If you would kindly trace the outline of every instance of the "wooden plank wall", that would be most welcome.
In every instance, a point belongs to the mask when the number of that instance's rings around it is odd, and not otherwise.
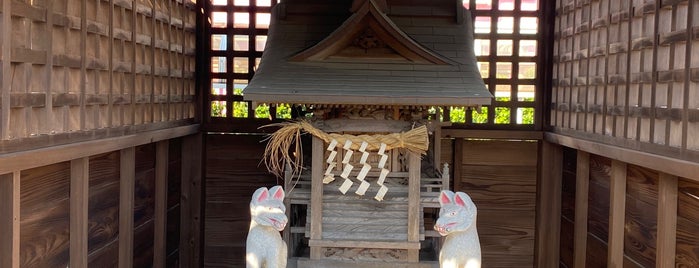
[[[62,0],[58,1],[3,1],[0,11],[3,15],[0,30],[0,67],[0,152],[18,151],[98,138],[113,137],[139,131],[165,128],[194,123],[196,102],[194,78],[196,26],[195,0]]]
[[[245,263],[245,244],[250,221],[249,204],[253,192],[260,187],[270,187],[276,185],[283,185],[283,181],[277,179],[267,171],[261,161],[266,143],[260,143],[266,137],[262,135],[227,135],[207,134],[205,140],[205,191],[206,195],[204,220],[205,224],[204,237],[205,244],[204,267],[242,267]]]
[[[577,156],[575,150],[565,149],[563,151],[561,186],[562,186],[561,194],[561,215],[560,246],[560,267],[573,267],[574,258],[573,254],[574,242],[574,223],[577,219],[575,214],[576,188],[576,162]]]
[[[118,221],[115,220],[119,218],[119,199],[114,197],[119,195],[120,163],[119,152],[116,151],[90,157],[89,207],[88,252],[88,263],[90,266],[113,267],[117,265],[118,258],[114,258],[118,253]]]
[[[150,267],[171,267],[180,265],[181,254],[189,254],[180,250],[180,238],[190,239],[188,234],[181,235],[184,229],[181,224],[182,169],[190,169],[191,164],[182,162],[182,139],[176,138],[70,160],[26,169],[0,176],[0,213],[0,229],[2,233],[0,244],[0,265],[11,268],[24,267]],[[199,250],[199,241],[192,241],[191,250]],[[189,203],[198,206],[200,202],[187,198]],[[197,266],[194,262],[182,266]]]
[[[3,188],[0,198],[0,233],[0,267],[80,267],[90,266],[108,267],[147,264],[179,263],[180,222],[190,219],[190,210],[180,213],[180,196],[186,196],[187,208],[198,208],[200,196],[199,155],[181,165],[189,173],[183,178],[177,166],[183,154],[179,141],[171,146],[168,140],[192,134],[198,130],[196,125],[194,77],[196,32],[196,0],[94,0],[16,1],[5,0],[0,7],[0,184]],[[191,232],[185,236],[190,247],[181,255],[189,256],[190,250],[198,250],[200,243],[195,240],[189,241]],[[201,139],[186,139],[189,148],[200,148]],[[185,193],[178,187],[166,187],[188,182]],[[134,239],[132,232],[145,239]]]
[[[699,266],[699,234],[699,225],[696,224],[699,222],[699,182],[683,178],[679,180],[677,193],[678,197],[677,202],[676,238],[676,253],[675,258],[677,267],[694,267]]]
[[[699,71],[699,59],[695,55],[699,50],[699,40],[696,33],[699,28],[699,22],[694,15],[699,11],[699,6],[695,1],[685,0],[671,1],[649,0],[620,1],[612,0],[556,0],[556,8],[551,113],[551,123],[554,132],[580,138],[584,138],[651,153],[695,162],[699,162],[699,140],[694,138],[699,132]]]
[[[483,263],[490,267],[530,267],[534,265],[535,231],[537,196],[537,187],[538,143],[534,141],[492,140],[469,140],[460,138],[455,140],[455,148],[463,148],[454,151],[461,159],[460,163],[454,167],[454,174],[461,175],[454,178],[454,191],[463,191],[469,194],[478,208],[478,229],[482,250]]]
[[[166,206],[167,212],[166,216],[165,237],[165,249],[166,267],[177,267],[180,263],[180,243],[181,233],[183,228],[181,224],[182,207],[180,202],[182,191],[182,169],[183,165],[182,156],[183,152],[182,143],[182,139],[173,139],[168,142],[169,148],[168,148],[167,187]]]
[[[696,222],[699,218],[699,178],[681,178],[643,167],[567,148],[565,152],[577,152],[577,156],[572,153],[564,153],[562,212],[565,223],[561,227],[561,266],[570,267],[601,267],[610,266],[641,267],[691,267],[699,265],[699,242]],[[577,218],[573,222],[565,220],[566,215],[573,215]],[[572,201],[571,194],[576,194],[573,206],[567,205]],[[574,186],[570,180],[571,174],[577,181]],[[565,242],[563,237],[567,237],[573,241]],[[577,189],[571,189],[565,185],[577,187]],[[580,217],[588,219],[583,222]]]

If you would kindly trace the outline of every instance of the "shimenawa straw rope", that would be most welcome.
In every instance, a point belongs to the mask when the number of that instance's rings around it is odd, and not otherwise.
[[[271,134],[268,138],[268,143],[265,150],[264,161],[269,171],[279,177],[283,177],[285,163],[289,163],[293,176],[299,175],[303,168],[303,161],[301,144],[300,139],[303,131],[319,138],[328,143],[333,139],[337,140],[337,144],[344,144],[349,139],[352,143],[351,150],[358,150],[363,141],[369,143],[365,151],[378,151],[382,142],[387,145],[386,150],[398,148],[403,148],[416,153],[424,154],[428,148],[429,144],[427,128],[424,125],[405,132],[398,133],[367,135],[355,135],[331,133],[327,133],[315,127],[309,122],[302,120],[271,124],[262,127],[280,127],[277,131]],[[290,150],[293,145],[294,147],[292,153]]]

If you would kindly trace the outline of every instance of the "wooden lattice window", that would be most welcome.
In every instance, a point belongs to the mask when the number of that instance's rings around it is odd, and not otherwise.
[[[484,127],[521,125],[525,128],[539,128],[541,124],[542,82],[539,78],[542,64],[540,54],[540,44],[542,40],[541,25],[543,14],[540,10],[540,0],[464,0],[464,6],[468,8],[474,21],[474,47],[479,69],[487,87],[495,97],[491,105],[473,109],[466,109],[462,107],[450,107],[448,115],[451,122],[471,126]]]
[[[255,107],[250,103],[243,100],[242,91],[252,77],[259,63],[267,38],[267,34],[271,17],[271,10],[278,0],[209,0],[206,4],[206,11],[209,15],[207,28],[208,34],[207,54],[210,62],[206,111],[208,122],[239,118],[269,118],[286,117],[290,114],[288,106],[272,107],[261,105]]]
[[[464,6],[470,10],[474,25],[475,51],[482,76],[486,84],[495,97],[493,104],[475,109],[467,109],[463,107],[448,107],[445,116],[457,125],[483,128],[516,126],[532,129],[541,127],[542,79],[540,79],[542,61],[540,44],[543,39],[541,32],[541,23],[543,15],[540,9],[541,0],[464,0]],[[279,0],[208,0],[205,5],[209,20],[208,35],[210,35],[208,55],[211,65],[205,115],[207,122],[217,122],[240,118],[290,118],[291,110],[288,106],[271,107],[264,105],[253,107],[251,103],[243,101],[242,90],[252,77],[263,51],[270,19],[271,9]]]

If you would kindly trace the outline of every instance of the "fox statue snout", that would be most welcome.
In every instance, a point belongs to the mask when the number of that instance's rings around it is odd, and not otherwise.
[[[251,222],[246,244],[246,268],[282,268],[286,267],[287,257],[287,246],[280,236],[279,232],[284,230],[288,222],[285,212],[286,208],[283,202],[285,195],[284,191],[281,186],[275,186],[269,189],[262,187],[256,190],[253,194],[250,204],[250,208]]]
[[[439,259],[440,267],[462,267],[475,268],[480,267],[481,261],[481,252],[479,240],[476,228],[477,209],[470,197],[465,193],[445,190],[440,193],[439,199],[440,203],[439,217],[433,228],[441,235],[446,237],[445,241],[439,255]]]

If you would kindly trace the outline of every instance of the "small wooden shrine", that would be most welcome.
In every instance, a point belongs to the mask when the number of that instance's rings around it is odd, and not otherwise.
[[[257,72],[244,92],[245,99],[260,104],[292,103],[304,114],[304,120],[284,123],[270,138],[266,159],[272,171],[285,178],[288,210],[291,222],[284,235],[289,245],[289,256],[303,256],[303,250],[308,248],[308,258],[298,259],[298,267],[334,266],[341,262],[369,265],[385,262],[397,262],[419,265],[421,249],[434,248],[426,238],[438,236],[425,226],[424,209],[438,207],[437,196],[440,190],[449,188],[448,167],[441,164],[439,142],[434,142],[440,131],[440,107],[481,105],[490,103],[492,96],[485,86],[476,66],[471,30],[471,19],[462,6],[452,1],[402,1],[368,0],[344,1],[291,1],[282,2],[275,8],[266,49]],[[309,133],[312,137],[310,142],[301,138],[300,133]]]

